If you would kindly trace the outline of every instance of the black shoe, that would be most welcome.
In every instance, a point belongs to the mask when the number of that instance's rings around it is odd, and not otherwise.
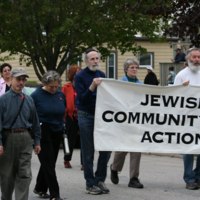
[[[39,196],[39,198],[47,199],[50,198],[50,195],[45,192],[40,192],[35,189],[34,190],[33,192]]]
[[[118,184],[119,182],[118,171],[116,171],[112,170],[112,165],[110,165],[110,169],[111,175],[110,173],[110,178],[113,184]]]
[[[144,187],[143,184],[142,185],[137,177],[132,177],[134,178],[131,178],[129,183],[128,186],[129,187],[136,188],[140,188],[140,189]]]
[[[192,182],[190,183],[186,183],[186,189],[193,190],[195,190],[199,189],[198,184],[196,182]]]

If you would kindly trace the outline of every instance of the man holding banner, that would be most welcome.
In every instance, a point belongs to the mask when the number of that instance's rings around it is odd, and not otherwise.
[[[109,160],[110,156],[110,152],[104,151],[99,152],[98,162],[95,174],[93,170],[94,152],[94,119],[96,100],[97,87],[101,82],[100,77],[104,78],[105,74],[97,68],[99,67],[100,56],[99,52],[95,49],[91,48],[93,49],[88,49],[85,53],[85,61],[88,66],[78,73],[75,78],[75,88],[77,93],[77,97],[78,121],[80,131],[81,147],[82,155],[83,157],[84,175],[86,182],[86,193],[94,195],[101,194],[105,194],[109,193],[109,189],[106,186],[104,182],[106,178],[107,172],[107,164]]]
[[[188,66],[179,72],[175,78],[175,80],[174,84],[177,85],[182,84],[186,86],[189,85],[196,85],[200,86],[200,49],[196,48],[190,48],[187,53],[186,58],[188,65]],[[194,154],[185,154],[183,155],[184,169],[184,173],[183,178],[186,184],[186,189],[193,190],[199,189],[200,187],[200,155],[197,155],[196,167],[193,171]]]

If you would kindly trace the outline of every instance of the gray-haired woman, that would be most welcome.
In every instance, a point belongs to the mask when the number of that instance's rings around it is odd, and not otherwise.
[[[65,107],[66,105],[65,98],[64,94],[60,91],[58,89],[60,85],[61,79],[59,74],[55,71],[48,71],[43,75],[42,80],[43,85],[35,90],[31,95],[35,103],[41,125],[41,136],[42,134],[41,143],[41,151],[38,157],[41,165],[38,174],[34,191],[38,195],[43,198],[48,198],[47,190],[49,189],[50,195],[50,200],[61,200],[60,195],[58,182],[57,180],[55,168],[63,131]]]
[[[140,152],[130,152],[130,180],[128,186],[128,187],[137,188],[143,188],[143,185],[138,178],[139,176],[139,170],[140,166],[141,154]],[[124,63],[124,71],[125,75],[122,78],[123,81],[131,82],[133,83],[142,84],[142,83],[137,77],[137,75],[139,67],[139,63],[136,58],[128,58]],[[119,180],[118,173],[119,172],[121,171],[124,165],[125,159],[128,153],[129,152],[115,152],[114,158],[112,163],[110,167],[111,173],[111,180],[114,184],[118,184]]]

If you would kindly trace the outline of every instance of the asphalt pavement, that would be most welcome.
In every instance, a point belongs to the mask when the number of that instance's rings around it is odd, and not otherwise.
[[[139,177],[141,181],[144,185],[144,189],[136,189],[128,187],[129,177],[129,155],[127,155],[126,161],[122,171],[119,175],[120,180],[118,185],[114,185],[110,180],[110,169],[109,167],[113,159],[113,153],[108,166],[108,175],[106,181],[107,186],[110,190],[110,194],[94,195],[90,195],[85,193],[85,181],[83,175],[83,171],[80,170],[80,152],[78,148],[74,152],[72,162],[71,160],[72,168],[70,169],[65,169],[63,163],[63,152],[64,151],[60,150],[59,155],[57,162],[56,168],[58,181],[60,186],[60,194],[63,199],[72,200],[98,200],[102,199],[107,200],[172,200],[188,200],[190,199],[195,200],[200,199],[200,190],[194,190],[194,191],[185,189],[185,184],[182,178],[183,174],[183,165],[182,160],[180,156],[170,156],[146,154],[142,154],[140,175]],[[38,159],[36,155],[33,155],[32,162],[32,172],[33,178],[30,187],[29,200],[40,200],[37,196],[33,191],[38,170],[40,165]],[[96,168],[96,160],[95,158],[94,166]],[[95,157],[96,159],[98,154],[96,151]]]

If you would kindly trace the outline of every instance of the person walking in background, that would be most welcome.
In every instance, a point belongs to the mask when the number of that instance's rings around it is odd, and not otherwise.
[[[174,81],[176,74],[174,71],[174,67],[172,66],[170,66],[169,69],[169,73],[167,78],[168,84],[169,85],[174,84]]]
[[[60,195],[59,186],[56,175],[56,170],[55,170],[57,158],[59,151],[60,146],[63,136],[64,119],[65,109],[66,103],[64,94],[60,91],[58,89],[60,85],[61,81],[60,75],[55,71],[47,71],[42,78],[42,86],[37,88],[31,95],[33,99],[38,113],[39,119],[41,126],[41,151],[38,155],[39,160],[41,165],[37,177],[34,192],[40,196],[38,197],[46,198],[50,198],[50,200],[61,200]],[[46,193],[49,188],[50,196]]]
[[[138,176],[139,178],[139,170],[140,166],[141,154],[140,152],[130,152],[130,180],[128,184],[128,187],[137,188],[143,188],[143,184],[139,181]],[[130,58],[126,60],[124,64],[124,68],[125,76],[124,75],[121,80],[130,82],[134,83],[141,84],[143,83],[137,78],[137,75],[139,67],[139,62],[134,58],[132,59]],[[126,155],[129,153],[127,152],[115,152],[113,161],[110,167],[111,173],[110,177],[112,182],[112,183],[117,184],[119,183],[119,179],[118,174],[122,169],[125,161]]]
[[[0,67],[1,76],[0,81],[0,96],[9,90],[11,85],[11,73],[12,67],[11,65],[7,63],[3,63]]]
[[[76,65],[72,65],[69,68],[68,72],[67,70],[67,76],[68,82],[64,84],[64,85],[62,88],[62,92],[64,93],[66,100],[65,120],[66,131],[67,133],[69,145],[70,154],[66,155],[64,155],[64,164],[65,168],[70,168],[72,167],[70,163],[70,162],[72,158],[73,150],[76,143],[79,130],[78,124],[77,113],[77,109],[75,103],[75,99],[77,95],[74,86],[74,75],[82,69],[78,66]],[[82,166],[82,162],[81,160],[81,164]]]
[[[78,120],[80,132],[81,146],[82,155],[83,157],[84,175],[86,182],[86,192],[89,194],[100,194],[105,193],[103,194],[109,193],[109,190],[104,183],[107,175],[107,164],[109,160],[110,156],[110,152],[105,152],[103,151],[99,152],[99,155],[97,163],[97,168],[95,174],[93,169],[94,155],[94,133],[93,135],[94,127],[94,119],[96,99],[97,86],[101,83],[100,77],[104,78],[105,74],[101,71],[99,69],[100,53],[95,49],[91,48],[86,50],[85,55],[85,60],[87,67],[80,71],[75,77],[75,88],[77,93],[77,97],[76,102],[78,110]]]
[[[172,58],[172,62],[176,63],[185,62],[185,53],[182,52],[181,48],[177,48],[176,50],[176,54],[174,58],[173,60]]]
[[[198,48],[191,48],[193,49],[189,49],[186,58],[188,66],[183,69],[177,74],[175,78],[174,85],[179,85],[181,84],[186,86],[187,85],[199,85],[200,87],[200,49]],[[195,169],[193,169],[194,159],[195,155],[190,154],[185,154],[184,156],[183,154],[184,171],[183,178],[186,184],[186,189],[193,190],[199,189],[200,187],[200,155],[196,155],[197,156]]]
[[[159,85],[159,82],[156,75],[153,71],[153,68],[150,66],[145,67],[147,68],[147,75],[146,75],[144,80],[144,84],[155,85]]]
[[[27,95],[22,93],[22,90],[28,77],[27,73],[22,69],[14,69],[11,74],[11,89],[0,97],[0,172],[1,200],[12,200],[12,194],[15,189],[15,200],[28,200],[29,190],[29,186],[32,178],[31,171],[31,162],[33,147],[34,143],[34,150],[36,154],[40,153],[40,139],[41,135],[38,117],[34,103],[31,97]]]

